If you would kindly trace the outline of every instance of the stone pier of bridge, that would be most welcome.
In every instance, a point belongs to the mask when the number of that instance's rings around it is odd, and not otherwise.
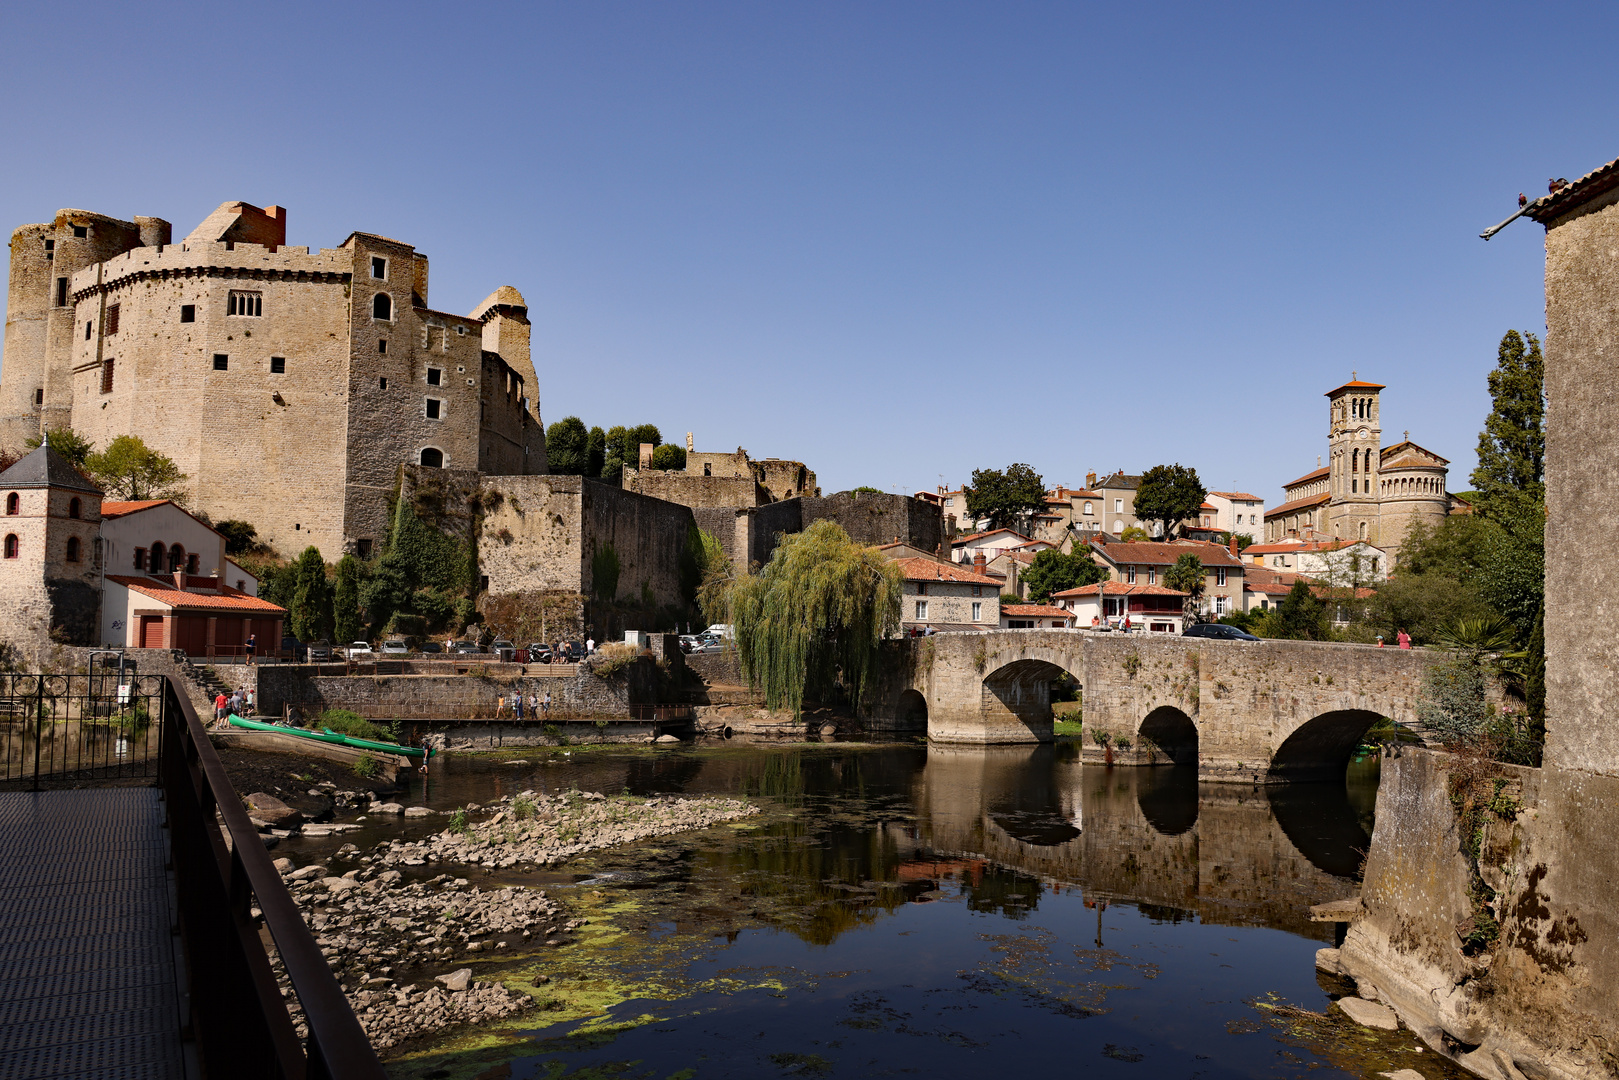
[[[867,709],[877,721],[925,731],[932,742],[983,745],[1049,742],[1053,739],[1052,683],[1066,672],[1082,689],[1086,758],[1122,764],[1195,764],[1202,779],[1260,783],[1338,774],[1370,726],[1387,717],[1422,736],[1417,710],[1427,669],[1445,656],[1435,652],[1324,643],[1271,640],[1247,643],[1142,634],[1105,634],[1082,630],[1004,630],[943,634],[897,643]]]

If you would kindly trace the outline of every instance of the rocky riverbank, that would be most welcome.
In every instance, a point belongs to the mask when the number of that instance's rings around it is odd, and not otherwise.
[[[491,980],[474,980],[472,967],[460,967],[429,979],[427,971],[450,968],[471,955],[490,961],[503,952],[524,953],[565,944],[582,923],[543,890],[517,886],[483,888],[448,872],[423,881],[407,879],[412,867],[428,865],[473,868],[535,867],[560,862],[583,852],[736,820],[759,812],[740,799],[608,796],[576,791],[549,797],[526,792],[487,807],[472,806],[451,815],[452,828],[418,841],[382,841],[368,852],[347,843],[328,860],[299,867],[287,858],[275,863],[374,1045],[383,1051],[411,1038],[455,1025],[497,1019],[530,1007],[531,997]],[[290,985],[277,966],[284,996],[292,997]],[[294,1016],[303,1034],[302,1015],[294,1004]],[[468,817],[488,814],[474,825]]]
[[[561,862],[590,850],[733,821],[756,814],[758,810],[744,801],[709,797],[655,796],[648,798],[570,792],[548,796],[529,791],[505,799],[487,808],[473,804],[465,809],[465,824],[419,841],[388,844],[379,857],[387,865],[416,866],[437,863],[480,865],[486,868],[535,867]],[[473,823],[470,816],[486,810],[495,811],[487,819]]]

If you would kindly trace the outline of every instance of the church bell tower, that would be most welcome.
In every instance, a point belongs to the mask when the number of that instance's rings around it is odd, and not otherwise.
[[[1345,540],[1365,539],[1376,545],[1379,531],[1380,393],[1384,385],[1357,380],[1352,372],[1352,380],[1326,393],[1329,400],[1330,494],[1328,525],[1331,538]]]

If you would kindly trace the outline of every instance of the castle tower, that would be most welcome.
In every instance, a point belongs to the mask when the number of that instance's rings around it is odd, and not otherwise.
[[[1377,545],[1379,539],[1380,509],[1379,500],[1381,441],[1379,394],[1384,385],[1353,380],[1325,394],[1329,398],[1330,496],[1327,529],[1333,538],[1348,540],[1363,539]]]
[[[169,243],[170,226],[160,218],[136,218],[133,223],[81,210],[60,209],[51,223],[23,225],[11,235],[8,301],[0,375],[0,445],[20,450],[28,439],[37,438],[42,430],[69,425],[72,412],[71,355],[76,325],[75,304],[70,283],[74,273],[141,246]]]
[[[0,537],[4,544],[4,558],[0,560],[0,608],[8,612],[8,630],[22,638],[43,641],[49,638],[77,645],[90,645],[100,640],[101,581],[100,514],[102,492],[47,446],[40,446],[0,474]]]

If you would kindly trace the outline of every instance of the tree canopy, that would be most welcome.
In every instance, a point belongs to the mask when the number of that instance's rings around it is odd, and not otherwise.
[[[1470,476],[1476,491],[1475,506],[1483,516],[1504,523],[1544,506],[1545,397],[1544,364],[1537,336],[1508,329],[1498,348],[1497,367],[1487,375],[1492,407],[1479,438],[1478,465]]]
[[[762,688],[768,707],[800,714],[805,698],[826,699],[840,682],[856,708],[874,666],[880,641],[899,629],[903,577],[898,566],[854,541],[833,521],[821,519],[799,534],[785,535],[760,573],[742,577],[730,588],[728,608],[735,628],[741,665],[751,687]]]
[[[167,498],[183,503],[185,495],[184,483],[187,477],[170,458],[150,448],[137,436],[124,435],[114,438],[104,451],[90,453],[85,460],[85,467],[110,497],[130,501]]]
[[[546,450],[550,473],[558,475],[586,475],[587,446],[588,434],[582,421],[577,416],[568,416],[551,424],[546,431]]]
[[[214,528],[225,537],[227,555],[247,554],[258,550],[260,546],[257,540],[256,528],[250,522],[234,519],[229,519],[215,523]]]
[[[667,471],[674,470],[683,470],[686,465],[687,452],[685,448],[676,444],[667,443],[657,446],[652,456],[652,465],[654,469]]]
[[[1108,572],[1083,552],[1065,554],[1056,549],[1046,549],[1036,554],[1032,562],[1019,576],[1027,588],[1029,600],[1039,603],[1047,602],[1054,593],[1095,583],[1106,578]]]
[[[1327,637],[1323,623],[1324,619],[1325,604],[1315,596],[1306,581],[1300,577],[1294,584],[1279,606],[1275,625],[1278,637],[1294,639],[1319,640]]]
[[[337,565],[333,595],[333,611],[335,639],[345,644],[359,639],[363,629],[360,613],[360,595],[361,567],[356,555],[346,553]]]
[[[87,471],[86,460],[93,451],[92,443],[78,434],[69,427],[64,426],[45,431],[41,436],[32,437],[25,441],[25,446],[30,450],[36,449],[42,444],[46,445],[82,472]]]
[[[990,469],[973,470],[971,483],[965,495],[967,512],[975,520],[988,519],[990,528],[1026,529],[1029,517],[1044,508],[1045,491],[1042,476],[1026,464],[1014,463],[1004,470]]]
[[[1164,573],[1165,586],[1188,594],[1184,607],[1188,613],[1195,611],[1205,588],[1206,577],[1201,560],[1194,554],[1189,552],[1179,556],[1175,564]]]
[[[1162,523],[1161,535],[1167,538],[1176,524],[1188,518],[1195,518],[1207,495],[1195,469],[1176,464],[1172,465],[1160,465],[1150,468],[1143,476],[1134,499],[1134,509],[1136,516],[1142,519]]]
[[[309,545],[297,560],[296,584],[289,612],[292,634],[302,643],[322,639],[330,640],[333,632],[333,599],[324,561],[318,548]]]

